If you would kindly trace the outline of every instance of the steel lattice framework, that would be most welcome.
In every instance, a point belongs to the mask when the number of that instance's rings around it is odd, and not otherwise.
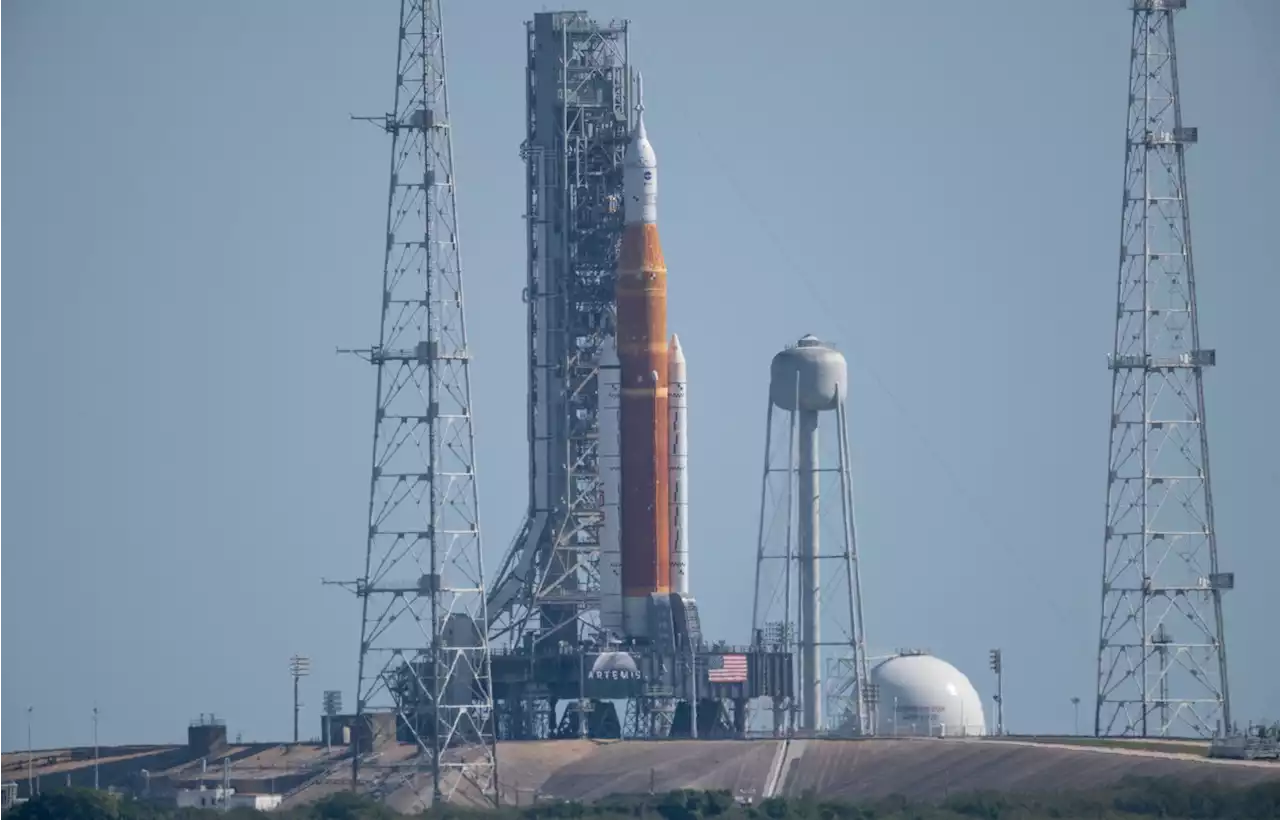
[[[455,203],[455,183],[440,6],[436,0],[401,0],[394,112],[377,119],[392,139],[380,339],[377,346],[361,353],[376,367],[377,385],[365,575],[351,585],[362,602],[357,713],[372,728],[378,713],[394,715],[395,734],[420,746],[414,764],[399,771],[408,780],[429,764],[434,801],[449,800],[460,788],[470,796],[496,800],[497,775],[493,729],[493,704],[484,579],[478,510],[467,338]],[[362,754],[354,755],[353,776],[358,782]]]
[[[1223,628],[1222,593],[1233,586],[1233,575],[1219,571],[1211,489],[1202,374],[1215,360],[1214,351],[1200,347],[1185,169],[1185,148],[1197,141],[1197,130],[1182,124],[1174,32],[1174,13],[1185,6],[1185,0],[1137,0],[1132,7],[1132,38],[1123,212],[1114,349],[1109,361],[1113,379],[1110,447],[1095,729],[1097,735],[1210,736],[1230,725],[1227,660]]]
[[[631,77],[628,63],[626,22],[598,24],[582,12],[539,13],[527,26],[527,135],[520,152],[526,164],[528,253],[527,303],[529,343],[529,510],[499,569],[490,597],[491,639],[513,645],[573,643],[593,636],[598,625],[601,488],[597,458],[599,350],[605,334],[613,333],[615,268],[622,229],[622,159],[629,137]]]

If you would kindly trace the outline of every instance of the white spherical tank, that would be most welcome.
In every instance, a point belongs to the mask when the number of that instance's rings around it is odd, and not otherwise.
[[[846,360],[840,352],[811,335],[806,335],[793,346],[776,354],[771,363],[770,397],[775,406],[786,411],[796,410],[821,411],[834,410],[846,394],[848,378]]]
[[[986,734],[983,700],[966,676],[945,660],[923,653],[904,653],[881,662],[871,670],[871,683],[877,687],[876,734],[889,737],[970,736]]]

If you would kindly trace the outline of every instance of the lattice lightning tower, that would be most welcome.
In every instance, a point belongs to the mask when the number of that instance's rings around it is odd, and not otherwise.
[[[434,801],[449,800],[458,789],[494,801],[497,781],[485,590],[478,512],[467,342],[455,204],[455,188],[442,26],[438,0],[401,0],[395,111],[375,120],[393,137],[379,345],[362,353],[377,369],[377,384],[366,566],[363,577],[351,584],[362,603],[357,715],[365,719],[370,735],[391,729],[419,745],[418,766],[430,765]],[[364,748],[353,757],[353,779],[357,780]],[[396,717],[379,723],[378,713]]]
[[[1197,141],[1197,130],[1182,124],[1174,32],[1174,12],[1185,7],[1185,0],[1136,0],[1132,8],[1132,38],[1122,231],[1114,351],[1109,360],[1113,387],[1095,731],[1097,735],[1206,736],[1222,731],[1230,722],[1226,649],[1223,630],[1222,593],[1233,586],[1233,575],[1219,571],[1210,479],[1202,373],[1216,361],[1214,351],[1200,346],[1185,169],[1185,149]]]

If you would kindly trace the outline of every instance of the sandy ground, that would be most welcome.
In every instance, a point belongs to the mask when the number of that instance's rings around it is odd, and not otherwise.
[[[684,788],[727,790],[745,798],[762,799],[776,759],[780,772],[774,794],[795,797],[810,791],[827,797],[864,798],[900,794],[919,799],[937,799],[953,793],[983,789],[1026,792],[1091,788],[1113,783],[1125,776],[1173,776],[1183,780],[1245,785],[1280,778],[1280,762],[1210,760],[1171,744],[1168,752],[1072,744],[1063,738],[1044,743],[1021,739],[956,739],[793,740],[785,749],[779,740],[661,741],[596,741],[584,740],[499,742],[498,773],[503,803],[527,805],[537,800],[596,800],[612,794],[658,792]],[[322,746],[242,745],[222,752],[232,758],[232,783],[240,790],[286,793],[285,805],[307,803],[350,786],[351,760],[331,758]],[[388,747],[360,767],[361,788],[401,811],[416,811],[430,800],[430,775],[409,744]],[[163,764],[184,751],[179,747],[125,747],[102,751],[103,771],[130,776],[144,766],[174,784],[201,778],[199,760]],[[91,774],[92,761],[61,750],[36,754],[36,771],[49,782],[74,768],[78,785]],[[5,755],[6,779],[19,779],[26,755]],[[462,803],[475,802],[479,795],[465,785],[453,798]],[[211,760],[205,779],[220,780],[221,766]]]

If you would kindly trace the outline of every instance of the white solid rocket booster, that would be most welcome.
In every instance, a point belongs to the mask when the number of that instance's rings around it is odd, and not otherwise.
[[[597,456],[602,486],[601,504],[603,519],[600,534],[600,555],[599,564],[601,599],[601,626],[604,632],[623,636],[623,600],[622,596],[620,506],[621,484],[620,433],[621,376],[614,337],[605,337],[601,350],[598,383],[598,399],[599,403]]]
[[[669,471],[671,532],[670,537],[670,591],[689,595],[688,503],[688,438],[686,361],[677,336],[673,334],[670,341],[668,367],[670,431],[670,449]]]

